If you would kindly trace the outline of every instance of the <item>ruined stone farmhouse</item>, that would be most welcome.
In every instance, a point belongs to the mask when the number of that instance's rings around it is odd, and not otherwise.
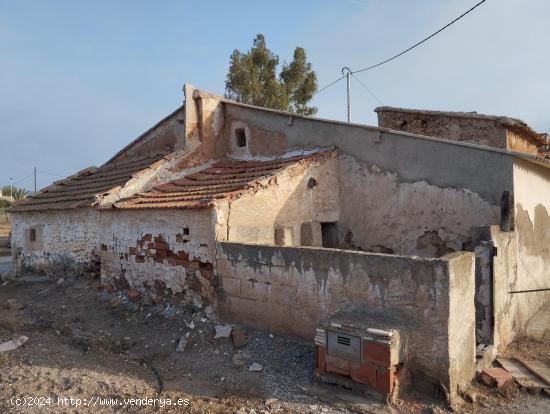
[[[88,168],[57,182],[11,208],[13,261],[19,272],[72,273],[98,273],[105,285],[183,296],[199,306],[211,304],[231,320],[292,335],[317,344],[316,374],[336,373],[388,394],[420,384],[429,392],[440,389],[453,400],[474,378],[477,345],[485,344],[489,360],[523,330],[526,322],[550,296],[550,291],[534,291],[550,286],[550,160],[544,157],[547,139],[517,119],[476,114],[378,108],[379,127],[315,119],[234,102],[185,86],[185,104],[152,127],[99,168]],[[362,357],[336,358],[321,326],[345,329],[343,324],[330,322],[335,317],[368,328],[374,337],[360,337]]]

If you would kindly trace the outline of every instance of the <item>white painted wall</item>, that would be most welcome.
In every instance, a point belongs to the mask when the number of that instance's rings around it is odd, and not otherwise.
[[[97,210],[83,209],[72,210],[18,213],[11,215],[12,223],[12,249],[16,266],[29,265],[40,271],[47,271],[51,265],[61,262],[65,263],[72,262],[76,264],[85,264],[92,260],[98,249],[99,214]],[[36,230],[37,240],[32,244],[28,239],[28,232],[32,227]]]

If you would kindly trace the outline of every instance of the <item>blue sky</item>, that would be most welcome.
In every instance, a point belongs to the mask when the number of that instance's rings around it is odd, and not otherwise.
[[[256,33],[264,33],[269,47],[283,60],[290,60],[295,45],[304,47],[322,86],[336,79],[342,66],[359,69],[385,58],[419,40],[475,4],[477,0],[403,0],[201,1],[54,1],[0,0],[0,184],[8,184],[11,175],[20,186],[32,188],[32,179],[27,177],[35,165],[39,171],[64,176],[91,165],[99,165],[150,126],[179,106],[183,98],[181,89],[184,81],[217,94],[223,94],[229,57],[233,49],[247,50]],[[385,105],[444,110],[460,110],[519,117],[540,131],[550,131],[550,116],[548,112],[550,49],[548,30],[550,19],[550,3],[546,0],[488,0],[484,5],[438,36],[398,60],[358,76]],[[314,98],[320,117],[345,120],[345,83],[341,82]],[[377,124],[373,110],[378,104],[355,80],[352,86],[353,122]],[[58,177],[39,172],[38,187],[43,187]]]

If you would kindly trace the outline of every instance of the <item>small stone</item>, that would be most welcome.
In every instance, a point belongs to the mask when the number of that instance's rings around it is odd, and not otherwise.
[[[129,289],[125,291],[127,296],[130,300],[136,300],[140,295],[140,293],[135,289]]]
[[[237,353],[233,355],[232,360],[233,365],[237,368],[242,368],[244,367],[246,363],[245,359],[243,355],[239,353]]]
[[[100,303],[101,302],[109,302],[113,299],[113,295],[107,291],[105,289],[104,292],[103,290],[99,296]]]
[[[269,407],[270,408],[274,408],[278,403],[278,399],[274,398],[270,398],[265,401],[265,405]]]
[[[232,335],[234,346],[238,348],[247,345],[248,341],[245,331],[241,328],[237,328],[233,330]]]
[[[263,366],[260,364],[256,362],[255,362],[250,365],[249,370],[251,372],[259,372],[263,371]]]
[[[142,298],[141,303],[146,306],[151,306],[153,303],[153,298],[150,294],[146,293]]]
[[[168,306],[161,312],[161,315],[165,317],[166,318],[172,317],[172,316],[176,315],[177,312],[175,308]]]
[[[212,306],[213,305],[208,305],[204,310],[207,318],[210,319],[212,319],[214,316],[214,310]]]
[[[186,325],[188,328],[193,330],[194,328],[195,330],[195,326],[194,321],[189,322],[191,323],[186,324]]]
[[[184,352],[188,342],[188,338],[189,336],[188,334],[181,337],[179,342],[176,348],[176,352],[180,352],[178,353]]]
[[[114,308],[115,307],[119,306],[122,302],[120,298],[116,296],[115,297],[114,296],[110,302],[110,306]]]
[[[9,299],[5,302],[5,306],[7,309],[14,310],[20,310],[24,308],[26,307],[24,306],[26,305],[22,304],[15,299]]]
[[[127,301],[124,305],[126,309],[130,312],[135,312],[139,310],[139,305],[131,301]]]
[[[58,286],[63,284],[64,280],[64,278],[59,278],[57,282],[57,284]]]
[[[274,337],[274,335],[270,333],[269,336],[272,340]]]
[[[462,396],[466,402],[471,403],[476,403],[477,401],[477,392],[473,390],[467,390],[463,392]]]
[[[228,325],[216,325],[215,328],[215,334],[214,339],[221,338],[226,338],[230,336],[231,334],[232,329],[231,325],[227,324]]]
[[[200,321],[203,323],[206,323],[208,319],[205,317],[203,319],[202,317]]]
[[[6,352],[14,350],[18,348],[27,342],[29,338],[25,336],[19,336],[9,341],[4,342],[0,344],[0,352]]]

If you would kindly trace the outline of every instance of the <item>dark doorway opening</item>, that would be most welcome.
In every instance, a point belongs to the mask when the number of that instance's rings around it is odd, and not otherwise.
[[[328,248],[338,248],[338,227],[336,222],[326,222],[321,224],[322,246]]]

